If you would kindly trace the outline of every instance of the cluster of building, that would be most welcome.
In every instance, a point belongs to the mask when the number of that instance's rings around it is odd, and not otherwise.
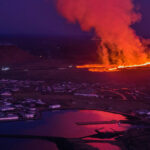
[[[45,104],[42,100],[38,99],[40,100],[30,99],[25,99],[21,101],[15,101],[11,98],[10,98],[7,96],[2,98],[4,99],[2,100],[0,100],[0,121],[18,120],[22,120],[35,119],[40,115],[39,112],[39,108],[44,107],[45,105]]]
[[[99,83],[82,83],[66,82],[62,82],[60,83],[56,83],[52,85],[51,86],[51,92],[56,93],[62,93],[71,94],[75,96],[89,97],[93,98],[106,99],[110,99],[129,100],[136,100],[136,99],[141,97],[144,98],[149,98],[150,96],[147,94],[140,91],[142,89],[130,88],[121,88],[123,87],[112,88],[111,86],[107,85],[103,85]]]
[[[21,120],[35,119],[38,117],[39,113],[39,108],[44,107],[45,107],[46,104],[41,100],[39,99],[35,99],[29,98],[23,99],[17,100],[19,99],[15,99],[13,95],[17,92],[21,92],[28,88],[32,87],[33,86],[37,86],[42,83],[44,82],[40,81],[28,81],[10,80],[6,80],[2,79],[1,81],[0,79],[0,121]]]
[[[139,96],[142,95],[149,98],[148,95],[145,94],[145,96],[143,93],[136,89],[124,88],[112,88],[108,86],[102,85],[99,83],[83,83],[67,82],[47,83],[43,81],[36,81],[24,80],[26,81],[18,80],[7,80],[4,79],[0,80],[0,95],[3,96],[10,96],[15,92],[36,92],[41,94],[45,94],[45,95],[54,93],[59,94],[71,94],[75,96],[92,97],[104,99],[103,98],[111,99],[115,98],[116,99],[128,100],[129,99],[135,99]]]

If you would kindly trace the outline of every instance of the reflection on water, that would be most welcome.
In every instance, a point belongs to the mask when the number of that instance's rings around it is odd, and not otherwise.
[[[94,147],[99,149],[100,150],[120,150],[120,148],[116,146],[106,143],[100,143],[102,144],[96,143],[90,143],[88,144]]]
[[[118,131],[118,132],[126,130],[129,126],[129,125],[110,124],[90,125],[78,125],[75,123],[80,122],[89,122],[102,121],[121,120],[125,120],[125,117],[121,116],[121,115],[104,112],[100,111],[86,110],[82,110],[80,111],[71,111],[49,112],[44,112],[41,119],[40,120],[30,121],[12,122],[4,123],[0,123],[0,134],[9,134],[30,135],[51,136],[57,137],[72,138],[76,138],[87,137],[84,139],[97,140],[101,140],[98,138],[91,135],[94,135],[98,133],[95,131],[105,132],[111,132]],[[37,140],[30,139],[32,140],[20,139],[16,140],[12,139],[3,139],[3,137],[0,141],[0,145],[3,149],[4,150],[9,150],[10,148],[14,150],[28,150],[32,149],[41,150],[41,149],[48,150],[46,149],[57,150],[56,145],[53,143],[47,141],[41,140]],[[103,143],[104,144],[98,143],[93,143],[92,141],[92,145],[90,142],[89,144],[102,150],[106,150],[108,149],[115,150],[119,150],[116,147],[109,144]],[[108,140],[113,140],[113,134],[112,137]]]

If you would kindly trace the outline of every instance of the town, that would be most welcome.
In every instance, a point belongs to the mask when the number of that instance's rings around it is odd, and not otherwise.
[[[144,99],[149,99],[150,95],[148,93],[144,93],[145,89],[140,88],[142,89],[124,88],[111,88],[110,86],[102,85],[98,83],[80,83],[68,82],[46,83],[45,81],[17,80],[1,79],[0,82],[1,87],[0,88],[0,121],[5,121],[28,120],[36,119],[40,118],[41,111],[48,110],[52,110],[64,108],[58,103],[53,104],[47,103],[49,102],[44,99],[38,98],[34,98],[34,94],[42,95],[47,96],[47,97],[51,95],[54,97],[58,95],[63,97],[65,95],[69,95],[71,100],[72,97],[76,99],[83,98],[89,99],[90,97],[90,104],[92,104],[92,99],[96,100],[97,101],[101,101],[114,100],[112,99],[124,101],[140,99],[141,96]],[[149,111],[145,110],[139,110],[138,113],[143,115],[144,114],[149,113]],[[74,101],[72,101],[72,104],[77,103]]]

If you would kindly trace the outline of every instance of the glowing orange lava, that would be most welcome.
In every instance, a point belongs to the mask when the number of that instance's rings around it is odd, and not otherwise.
[[[122,65],[118,66],[112,65],[107,66],[103,65],[95,64],[88,64],[84,65],[76,66],[76,68],[81,69],[87,69],[92,72],[114,72],[119,71],[123,69],[129,69],[141,67],[148,66],[150,65],[150,62],[147,62],[142,64],[128,65]]]

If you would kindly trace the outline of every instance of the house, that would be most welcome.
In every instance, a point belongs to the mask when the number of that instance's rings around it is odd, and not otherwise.
[[[0,108],[0,111],[11,111],[15,110],[15,108],[11,106],[4,106]]]
[[[11,96],[12,94],[8,91],[4,91],[6,92],[1,93],[1,96]]]
[[[18,115],[14,114],[9,114],[5,116],[0,116],[0,121],[10,121],[19,120],[19,119]]]

